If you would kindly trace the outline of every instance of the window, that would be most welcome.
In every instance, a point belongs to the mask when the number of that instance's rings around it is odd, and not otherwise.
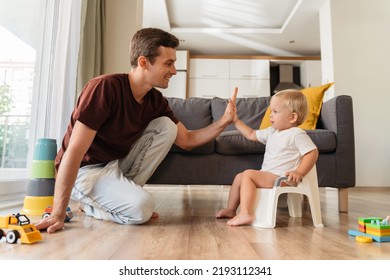
[[[75,95],[77,65],[80,31],[81,1],[77,0],[0,0],[0,152],[0,201],[3,205],[11,205],[3,202],[14,201],[24,196],[27,187],[29,164],[32,160],[33,147],[36,139],[41,138],[53,138],[57,140],[57,146],[62,137],[74,105]]]
[[[29,150],[29,139],[34,77],[38,44],[41,39],[41,31],[42,5],[42,1],[12,1],[0,0],[0,36],[2,44],[0,44],[0,179],[18,178],[27,176],[27,157]]]

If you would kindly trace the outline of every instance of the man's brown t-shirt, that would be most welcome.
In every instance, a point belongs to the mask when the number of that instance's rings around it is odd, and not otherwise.
[[[178,123],[178,121],[171,110],[167,101],[158,90],[153,88],[145,95],[143,104],[139,104],[134,98],[130,88],[128,74],[110,74],[97,77],[89,81],[82,91],[79,97],[63,140],[61,148],[57,155],[55,162],[57,171],[62,157],[68,146],[71,133],[77,120],[97,132],[92,144],[82,159],[81,166],[107,162],[125,157],[129,152],[133,144],[137,141],[148,124],[154,119],[163,116],[169,117],[173,122]]]

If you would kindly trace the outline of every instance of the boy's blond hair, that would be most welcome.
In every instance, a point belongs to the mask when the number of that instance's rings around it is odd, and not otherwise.
[[[291,89],[287,89],[278,92],[271,98],[277,97],[281,98],[283,102],[283,105],[292,113],[296,113],[298,117],[297,120],[297,124],[298,126],[302,124],[305,120],[307,115],[308,108],[307,104],[307,100],[304,94],[302,94],[299,90]]]

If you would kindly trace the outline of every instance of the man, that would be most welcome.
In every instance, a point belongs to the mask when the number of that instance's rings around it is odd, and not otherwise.
[[[142,188],[169,151],[173,143],[188,150],[209,142],[223,131],[233,120],[236,92],[229,101],[224,114],[218,121],[204,128],[189,132],[185,127],[173,114],[166,99],[154,87],[167,88],[171,77],[176,74],[176,52],[179,42],[176,37],[162,30],[154,28],[146,28],[138,31],[132,39],[130,53],[131,71],[127,74],[113,74],[96,77],[87,83],[80,95],[73,113],[60,150],[55,161],[57,170],[53,209],[50,217],[37,222],[36,227],[52,233],[63,228],[66,211],[71,195],[79,200],[80,206],[86,215],[123,224],[141,224],[158,215],[154,210],[154,202],[152,196]]]

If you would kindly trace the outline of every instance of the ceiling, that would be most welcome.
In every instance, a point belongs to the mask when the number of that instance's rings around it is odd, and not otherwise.
[[[143,26],[161,28],[175,34],[180,40],[179,49],[190,50],[191,55],[195,54],[206,55],[260,55],[283,56],[320,56],[320,45],[319,10],[326,0],[144,0],[143,15]]]

